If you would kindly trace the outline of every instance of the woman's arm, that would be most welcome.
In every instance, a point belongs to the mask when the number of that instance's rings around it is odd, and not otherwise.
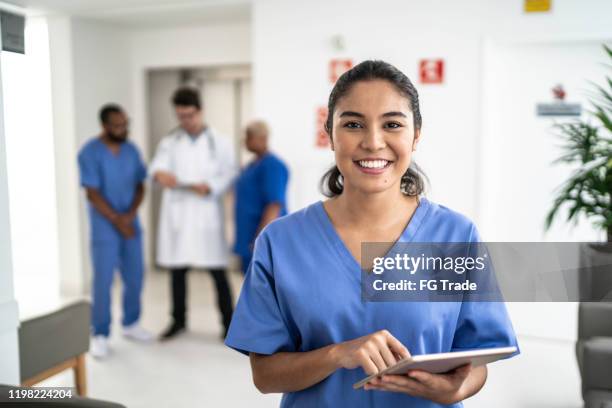
[[[280,352],[270,355],[251,353],[250,360],[255,386],[263,393],[282,393],[299,391],[315,385],[326,378],[339,368],[353,369],[361,366],[368,375],[376,373],[385,368],[396,363],[398,359],[404,358],[410,355],[407,349],[385,329],[378,332],[349,341],[331,345],[315,350],[307,352]]]
[[[270,355],[250,353],[250,360],[254,384],[261,393],[281,393],[298,391],[309,387],[323,380],[338,368],[332,356],[333,344],[319,349],[307,352],[280,352]]]

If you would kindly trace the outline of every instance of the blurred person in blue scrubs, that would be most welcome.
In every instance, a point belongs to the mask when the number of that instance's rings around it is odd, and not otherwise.
[[[236,182],[235,189],[235,215],[236,229],[234,251],[241,259],[241,266],[245,274],[251,259],[254,241],[258,233],[269,223],[279,217],[287,214],[286,194],[289,172],[285,163],[268,149],[269,128],[264,121],[253,121],[247,126],[246,131],[245,145],[248,151],[254,154],[255,158],[243,169]]]
[[[121,106],[109,104],[102,107],[99,114],[102,130],[101,134],[88,141],[80,150],[78,158],[81,185],[85,188],[89,211],[91,252],[93,268],[92,307],[92,326],[93,336],[90,352],[95,358],[105,358],[109,353],[108,337],[110,333],[111,317],[111,288],[115,271],[119,270],[123,283],[123,333],[127,338],[144,342],[152,341],[152,335],[138,324],[141,312],[141,295],[143,283],[143,265],[142,232],[137,212],[145,193],[143,183],[147,173],[139,152],[135,145],[128,141],[128,119]]]
[[[342,75],[330,93],[326,126],[336,163],[325,175],[321,183],[328,198],[270,223],[259,235],[226,341],[227,345],[249,356],[255,385],[263,393],[283,393],[281,407],[421,407],[462,406],[461,401],[479,392],[487,379],[487,367],[463,366],[442,375],[413,369],[408,375],[387,375],[373,379],[363,389],[355,390],[351,386],[368,374],[375,374],[410,355],[518,345],[504,302],[366,302],[361,299],[361,243],[366,242],[478,242],[480,238],[474,224],[463,215],[423,197],[424,180],[412,159],[421,137],[421,117],[417,90],[400,70],[383,61],[364,61]]]

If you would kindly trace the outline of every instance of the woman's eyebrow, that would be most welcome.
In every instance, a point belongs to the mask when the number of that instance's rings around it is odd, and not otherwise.
[[[344,111],[338,116],[343,117],[354,117],[365,118],[365,115],[361,113],[353,111]],[[381,117],[385,117],[400,116],[405,118],[408,116],[404,113],[399,111],[390,111],[392,112],[387,112],[381,115]]]
[[[365,118],[365,115],[362,114],[358,112],[350,111],[345,111],[340,114],[340,117],[354,117]]]
[[[391,112],[387,112],[382,115],[382,117],[400,116],[405,118],[408,116],[402,112],[397,111],[393,111]]]

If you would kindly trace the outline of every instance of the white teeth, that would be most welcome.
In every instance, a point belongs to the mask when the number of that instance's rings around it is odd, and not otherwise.
[[[378,169],[383,168],[388,164],[388,160],[360,160],[358,162],[361,167]]]

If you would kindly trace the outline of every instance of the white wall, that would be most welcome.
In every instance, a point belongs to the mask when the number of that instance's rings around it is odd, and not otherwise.
[[[75,160],[79,145],[76,134],[73,67],[72,54],[72,26],[70,18],[66,16],[48,16],[47,21],[49,39],[50,57],[49,61],[51,78],[55,162],[57,215],[60,282],[60,292],[65,295],[82,295],[85,291],[85,277],[83,272],[84,262],[82,254],[82,219],[74,216],[81,211],[79,200],[78,173]]]
[[[46,22],[44,18],[30,17],[26,20],[25,35],[26,54],[2,53],[3,66],[2,79],[4,86],[4,98],[7,102],[4,108],[12,239],[13,265],[16,297],[23,312],[34,304],[55,304],[59,295],[58,232],[56,210],[55,162],[52,123],[51,94],[49,63],[49,47]]]
[[[13,384],[19,384],[20,380],[19,371],[19,356],[17,332],[19,323],[17,303],[14,296],[11,239],[11,231],[7,169],[7,155],[5,137],[4,106],[2,84],[0,80],[0,355],[0,383]],[[0,74],[2,71],[2,62],[0,58]]]

